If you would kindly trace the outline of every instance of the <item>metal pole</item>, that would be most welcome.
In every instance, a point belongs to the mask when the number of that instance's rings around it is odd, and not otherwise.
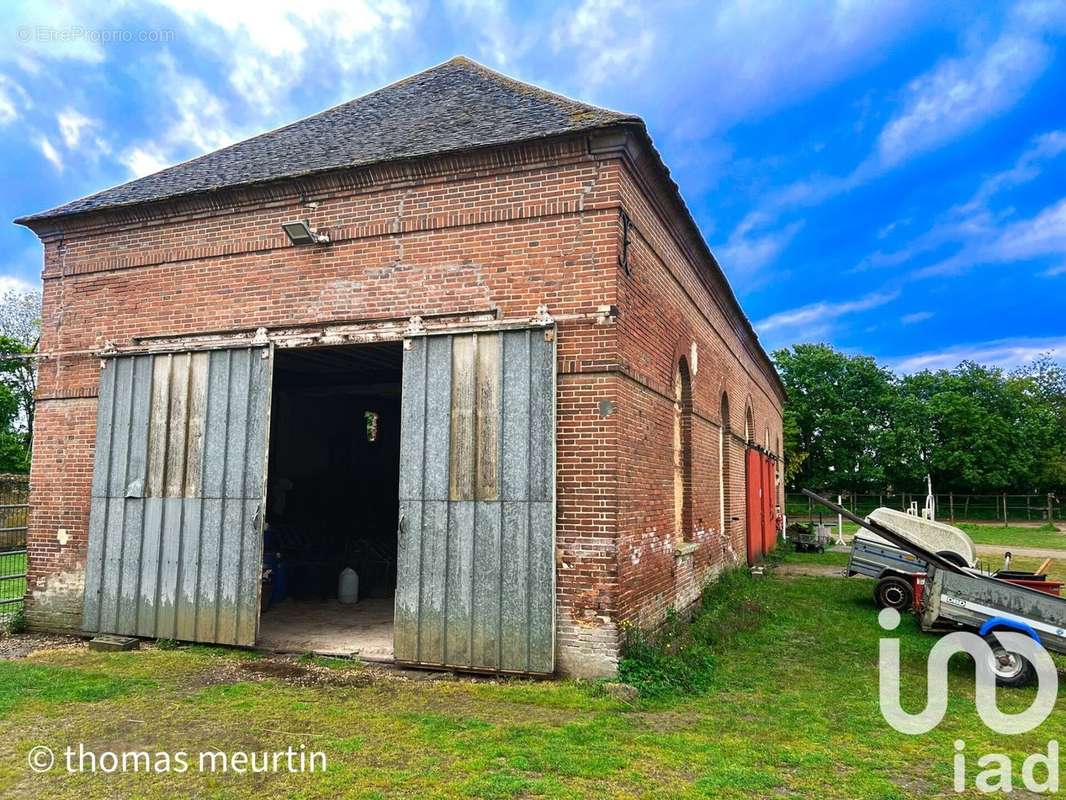
[[[949,515],[952,523],[954,523],[955,519],[954,513],[953,492],[949,492]]]
[[[842,525],[843,519],[842,515],[838,512],[838,531],[837,544],[844,545]],[[838,493],[837,500],[837,505],[842,507],[842,497]]]
[[[1004,527],[1007,527],[1008,523],[1007,500],[1007,496],[1005,491],[1002,496],[1003,498],[1003,515]]]

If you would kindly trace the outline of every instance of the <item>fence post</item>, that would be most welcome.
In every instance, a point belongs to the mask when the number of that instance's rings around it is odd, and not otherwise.
[[[953,492],[949,492],[949,516],[952,523],[954,523],[955,519],[954,515],[954,511]]]
[[[1052,495],[1049,491],[1046,498],[1047,514],[1047,521],[1050,525],[1053,520]]]
[[[1003,500],[1003,515],[1004,527],[1007,527],[1008,523],[1007,498],[1007,494],[1004,492],[1002,496]]]

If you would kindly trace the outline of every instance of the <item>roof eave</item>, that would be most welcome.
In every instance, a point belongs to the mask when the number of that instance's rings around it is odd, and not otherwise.
[[[41,238],[62,232],[69,222],[92,217],[104,218],[111,214],[120,214],[137,208],[162,207],[176,203],[219,196],[225,193],[274,186],[289,185],[328,174],[377,167],[385,165],[423,161],[427,159],[450,157],[556,139],[587,135],[592,132],[627,126],[638,126],[643,130],[644,124],[640,117],[630,116],[606,123],[575,128],[564,132],[547,134],[470,147],[460,147],[395,158],[390,158],[339,166],[335,165],[273,178],[234,183],[206,190],[190,191],[159,198],[112,204],[97,208],[63,211],[64,206],[15,218],[12,223],[28,228]]]
[[[593,153],[617,153],[629,162],[635,175],[662,190],[660,196],[668,207],[663,215],[668,224],[673,220],[682,223],[674,231],[677,238],[689,246],[690,252],[706,265],[706,275],[714,283],[709,286],[712,296],[721,295],[726,300],[727,317],[740,327],[737,333],[743,340],[753,345],[755,357],[762,371],[770,380],[782,403],[787,399],[784,385],[771,358],[762,345],[754,328],[742,308],[723,270],[706,241],[669,170],[656,148],[644,123],[638,120],[638,124],[626,124],[608,127],[619,129],[597,138],[591,145]]]

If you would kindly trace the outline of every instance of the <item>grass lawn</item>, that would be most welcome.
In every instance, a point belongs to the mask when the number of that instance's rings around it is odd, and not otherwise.
[[[1057,549],[1066,550],[1066,532],[1054,529],[1050,526],[1038,527],[1007,527],[991,525],[962,524],[957,525],[968,534],[976,544],[1005,546]]]
[[[1024,547],[1058,549],[1066,550],[1066,531],[1057,530],[1050,526],[1007,526],[988,524],[959,523],[955,525],[966,532],[976,544],[1009,547]],[[859,529],[858,525],[844,521],[843,528],[844,535],[850,539]],[[832,526],[832,534],[835,540],[836,532],[836,519],[827,517],[825,521]],[[939,520],[949,524],[947,520]]]
[[[1063,715],[1058,712],[1031,734],[1001,738],[982,726],[973,706],[972,667],[955,662],[948,716],[933,733],[915,738],[896,733],[881,719],[877,698],[878,629],[867,581],[830,578],[740,577],[724,605],[719,596],[696,629],[718,631],[709,689],[699,694],[631,705],[606,697],[597,686],[561,681],[420,680],[346,662],[310,663],[204,648],[101,654],[75,649],[41,651],[25,659],[0,662],[0,796],[73,798],[266,797],[319,798],[445,797],[671,798],[720,797],[920,798],[951,794],[953,741],[965,739],[972,793],[976,757],[989,751],[1011,754],[1019,771],[1022,757],[1066,737]],[[324,774],[266,775],[31,774],[25,762],[34,744],[60,749],[81,742],[91,751],[281,750],[290,745],[326,752],[329,767]],[[924,700],[925,656],[936,639],[919,633],[909,617],[901,627],[905,706],[914,711]],[[1033,690],[999,693],[1004,711],[1028,706]]]

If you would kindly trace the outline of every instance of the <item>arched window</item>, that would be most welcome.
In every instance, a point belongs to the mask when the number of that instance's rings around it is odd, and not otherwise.
[[[674,477],[675,499],[675,524],[678,541],[685,541],[691,538],[694,529],[693,522],[692,495],[693,482],[692,473],[692,410],[693,405],[691,379],[687,359],[680,357],[674,377],[675,410],[674,417]]]
[[[730,522],[731,509],[730,498],[730,448],[731,436],[729,400],[727,394],[723,393],[721,399],[720,417],[719,468],[719,481],[720,531],[724,536],[728,536],[731,527]]]
[[[755,425],[753,413],[751,406],[749,405],[746,410],[745,419],[745,440],[749,445],[754,444],[756,440]]]

